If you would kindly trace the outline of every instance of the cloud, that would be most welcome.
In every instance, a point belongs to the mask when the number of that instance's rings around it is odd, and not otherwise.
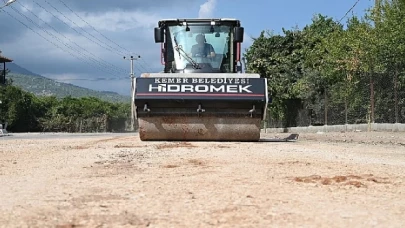
[[[106,0],[98,0],[96,5],[94,1],[72,0],[19,0],[0,12],[0,26],[2,30],[0,38],[0,48],[5,56],[12,58],[15,63],[35,73],[48,77],[62,80],[80,86],[100,90],[107,90],[129,95],[129,85],[126,79],[129,75],[130,67],[129,61],[123,60],[123,56],[136,55],[141,55],[142,58],[134,63],[136,77],[145,72],[160,72],[163,68],[160,62],[160,44],[155,44],[153,37],[153,29],[161,18],[193,17],[198,11],[199,0],[176,0],[168,1],[164,0],[144,1],[122,0],[118,1]],[[117,78],[117,80],[91,80],[99,78]],[[71,80],[72,78],[85,80]]]
[[[82,75],[70,73],[61,73],[59,74],[45,74],[41,75],[58,81],[69,83],[80,80],[85,80],[90,79],[89,77],[92,75]],[[83,77],[84,76],[86,77]],[[87,79],[86,78],[87,76]]]
[[[209,18],[213,17],[213,15],[216,5],[216,0],[207,0],[205,3],[200,6],[199,14],[199,18]]]
[[[76,12],[100,12],[113,11],[123,9],[130,11],[133,10],[155,10],[159,8],[162,9],[171,9],[171,7],[182,8],[186,9],[190,6],[195,4],[199,0],[170,0],[172,1],[162,0],[145,1],[135,0],[137,1],[131,0],[54,0],[51,2],[59,3],[64,6],[63,2]]]
[[[152,29],[157,23],[160,17],[157,13],[137,10],[131,11],[116,10],[103,13],[82,13],[78,14],[83,20],[79,20],[73,23],[65,18],[61,18],[63,21],[73,27],[78,27],[86,29],[90,29],[92,27],[96,28],[97,30],[110,31],[116,32],[117,30],[122,32],[133,29]],[[68,19],[74,17],[73,13],[68,15]],[[89,23],[91,26],[90,28]]]

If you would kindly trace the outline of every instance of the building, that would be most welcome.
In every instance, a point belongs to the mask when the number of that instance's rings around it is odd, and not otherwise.
[[[1,69],[0,72],[0,85],[4,85],[6,81],[6,63],[12,62],[13,60],[6,57],[1,54],[1,50],[0,52],[0,64],[3,65],[2,69],[0,68]]]

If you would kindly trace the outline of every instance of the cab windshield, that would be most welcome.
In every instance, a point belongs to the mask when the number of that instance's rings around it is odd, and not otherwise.
[[[176,70],[182,70],[190,66],[197,68],[202,66],[206,67],[207,66],[212,68],[217,71],[226,72],[230,72],[230,64],[229,59],[230,47],[229,43],[231,31],[231,27],[222,25],[221,26],[215,25],[216,26],[206,25],[198,25],[188,24],[189,31],[186,31],[186,26],[179,25],[177,26],[169,26],[170,36],[174,54],[175,66]]]

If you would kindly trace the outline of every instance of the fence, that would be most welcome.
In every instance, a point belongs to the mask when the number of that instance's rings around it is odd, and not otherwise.
[[[56,118],[51,121],[46,121],[41,124],[44,132],[71,132],[90,133],[113,132],[126,132],[131,131],[131,119],[127,118],[120,118],[112,119],[105,116],[99,116],[101,117],[83,118]],[[135,122],[135,131],[137,128],[137,122]]]
[[[367,124],[386,124],[405,123],[405,87],[401,89],[401,84],[405,86],[405,77],[394,78],[381,76],[372,79],[368,78],[354,85],[337,84],[314,95],[309,99],[300,101],[296,108],[296,112],[287,112],[287,118],[276,118],[271,113],[271,103],[269,106],[270,111],[266,122],[267,128],[304,127],[311,126]],[[293,119],[288,121],[288,117]]]

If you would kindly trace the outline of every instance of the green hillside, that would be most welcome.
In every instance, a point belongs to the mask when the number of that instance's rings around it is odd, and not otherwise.
[[[30,92],[38,96],[55,96],[61,98],[68,96],[77,97],[95,97],[105,101],[112,102],[130,102],[131,99],[130,96],[124,96],[117,93],[112,92],[108,91],[97,91],[77,86],[71,84],[58,82],[54,80],[45,77],[34,75],[29,75],[14,73],[12,72],[7,75],[7,78],[12,80],[14,85],[19,87],[26,91]]]

